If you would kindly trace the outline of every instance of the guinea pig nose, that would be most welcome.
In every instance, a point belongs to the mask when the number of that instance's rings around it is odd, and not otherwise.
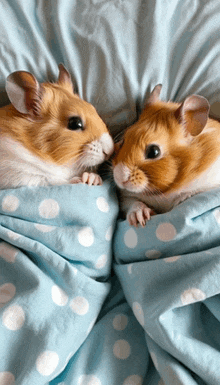
[[[130,176],[129,175],[125,175],[122,182],[124,186],[125,185],[130,181]]]
[[[110,154],[106,153],[108,152],[103,150],[103,152],[105,160],[108,160],[110,156]]]

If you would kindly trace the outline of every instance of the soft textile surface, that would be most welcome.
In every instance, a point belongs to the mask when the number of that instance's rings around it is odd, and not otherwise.
[[[0,84],[3,92],[6,76],[11,72],[17,70],[29,70],[40,80],[50,79],[55,80],[58,74],[57,63],[63,62],[72,75],[79,93],[82,97],[94,104],[113,130],[118,130],[120,126],[124,127],[136,119],[138,107],[143,105],[144,98],[156,84],[163,83],[162,97],[165,101],[169,99],[180,101],[191,93],[199,93],[208,98],[211,103],[219,102],[220,98],[220,43],[219,36],[220,14],[220,0],[74,0],[1,0],[0,5]],[[2,94],[2,103],[7,100]]]
[[[118,209],[117,200],[107,184],[98,187],[83,185],[70,185],[54,187],[22,188],[11,190],[1,190],[0,195],[0,254],[0,319],[0,384],[7,384],[24,384],[39,385],[44,384],[63,370],[70,357],[74,355],[82,344],[94,324],[110,288],[109,283],[105,282],[108,278],[111,270],[111,240]]]
[[[219,307],[220,303],[220,189],[197,195],[181,204],[169,213],[155,216],[148,222],[145,228],[132,229],[124,222],[119,223],[114,245],[114,250],[117,262],[115,269],[120,280],[127,300],[141,326],[144,328],[147,348],[157,370],[161,375],[166,384],[185,384],[189,385],[200,384],[218,385],[220,381],[220,339],[219,335],[220,319]]]
[[[0,251],[0,301],[2,305],[0,317],[0,385],[140,385],[219,384],[219,323],[218,296],[220,284],[218,259],[219,235],[219,192],[203,194],[188,201],[170,213],[154,217],[145,229],[131,230],[125,221],[114,227],[117,205],[107,185],[90,189],[79,185],[32,190],[3,191],[1,197],[15,194],[21,204],[16,209],[17,199],[8,200],[1,206]],[[63,62],[70,72],[79,95],[94,105],[113,133],[117,133],[136,119],[150,91],[157,83],[163,83],[161,99],[179,101],[192,93],[198,93],[208,98],[212,106],[212,112],[220,117],[220,0],[0,0],[0,77],[1,105],[6,104],[5,79],[9,73],[18,70],[30,70],[40,81],[57,79],[59,62]],[[55,218],[45,218],[35,211],[44,199],[59,201],[57,206],[52,204],[50,214],[60,212]],[[109,276],[112,260],[110,233],[105,234],[110,227],[116,230],[114,247],[117,263],[111,280]],[[86,239],[86,245],[79,244],[79,239]],[[6,207],[15,207],[15,211],[7,211]],[[162,228],[161,223],[170,223]]]

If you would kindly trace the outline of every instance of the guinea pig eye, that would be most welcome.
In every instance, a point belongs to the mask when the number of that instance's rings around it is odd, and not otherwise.
[[[159,146],[152,144],[154,145],[150,145],[146,147],[145,154],[145,158],[148,159],[154,159],[159,157],[161,153],[161,151],[159,147]]]
[[[80,117],[76,116],[72,116],[74,117],[70,117],[68,121],[68,126],[67,126],[69,130],[75,131],[79,130],[83,130],[84,126],[83,128],[83,123]]]

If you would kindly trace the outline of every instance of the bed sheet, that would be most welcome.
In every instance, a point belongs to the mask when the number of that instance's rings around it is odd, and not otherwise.
[[[81,204],[71,206],[75,231],[83,230],[81,234],[86,243],[92,242],[95,233],[100,233],[98,250],[91,254],[91,246],[79,246],[87,252],[72,255],[77,237],[69,237],[68,210],[63,208],[55,218],[32,217],[31,204],[17,216],[16,211],[5,214],[4,208],[16,206],[17,199],[11,198],[1,207],[0,280],[1,320],[0,329],[1,337],[0,385],[181,385],[214,385],[220,383],[218,363],[219,357],[219,190],[195,197],[169,213],[154,217],[145,229],[133,230],[125,222],[115,221],[118,209],[114,193],[108,185],[93,188],[89,194],[85,193],[86,186],[66,186],[60,189],[67,202],[71,202],[72,193],[84,199],[91,212],[90,218]],[[210,101],[212,115],[220,118],[220,0],[29,0],[0,0],[0,75],[1,107],[8,102],[5,90],[5,78],[14,70],[27,70],[34,74],[39,81],[56,80],[58,73],[58,65],[61,61],[71,73],[75,87],[80,96],[93,104],[115,136],[136,120],[152,88],[160,82],[163,86],[161,96],[163,100],[181,101],[191,93],[201,94]],[[39,189],[33,200],[38,208],[41,200],[63,200],[56,189]],[[25,200],[34,191],[18,190],[17,200]],[[55,220],[58,242],[53,237]],[[50,201],[53,213],[58,206]],[[76,289],[78,300],[74,302],[73,293]],[[114,260],[114,269],[110,279],[110,270]],[[64,209],[67,213],[62,217],[64,222],[59,222]],[[80,313],[90,309],[85,315],[75,313],[74,309]],[[11,192],[0,193],[10,197]],[[84,297],[82,290],[89,296]],[[37,241],[32,238],[37,235]]]

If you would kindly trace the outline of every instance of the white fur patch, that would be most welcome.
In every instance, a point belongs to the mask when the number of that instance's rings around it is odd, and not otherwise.
[[[113,173],[115,181],[118,186],[119,187],[123,189],[125,188],[124,183],[128,181],[130,176],[130,169],[122,163],[118,163],[114,168]]]
[[[24,146],[8,137],[2,136],[0,142],[0,189],[24,186],[51,185],[67,184],[71,177],[75,175],[78,170],[73,167],[61,166],[41,160],[40,158],[30,153]]]
[[[102,163],[111,156],[112,152],[113,154],[114,146],[113,140],[111,137],[109,133],[103,133],[100,138],[91,142],[85,146],[81,160],[80,159],[81,163],[84,167],[90,167],[98,165]]]

